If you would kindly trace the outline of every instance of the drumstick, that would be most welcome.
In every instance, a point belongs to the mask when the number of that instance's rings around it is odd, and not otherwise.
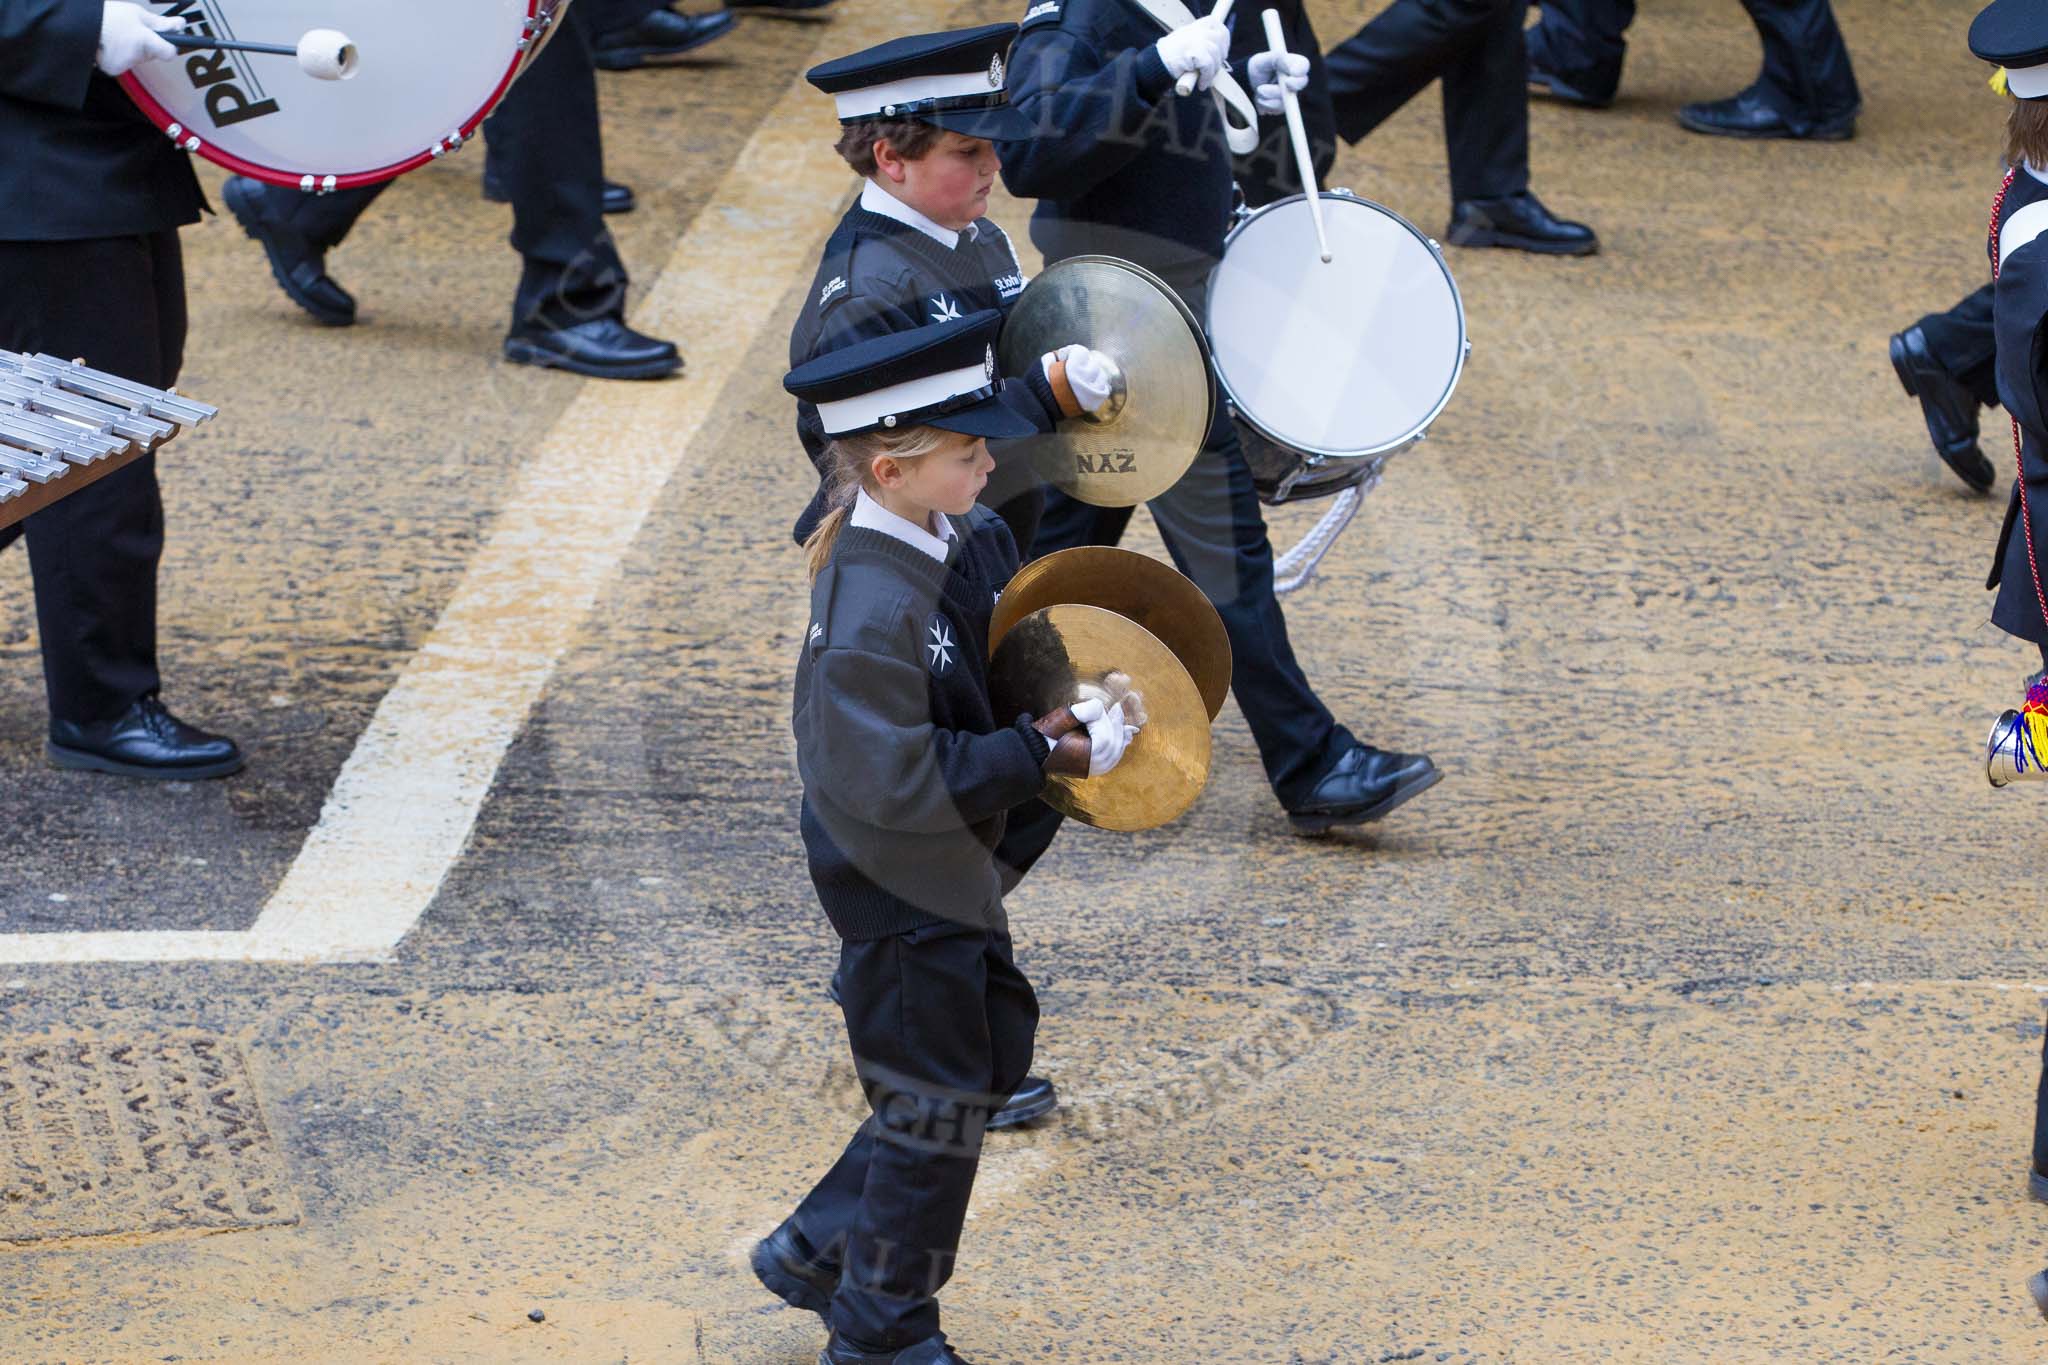
[[[185,50],[234,50],[260,54],[294,56],[302,70],[317,80],[347,80],[355,74],[358,64],[357,48],[345,34],[330,29],[316,29],[306,32],[295,46],[214,37],[210,35],[172,31],[159,34],[173,46]]]
[[[1276,69],[1275,80],[1279,87],[1295,156],[1314,226],[1320,258],[1323,263],[1330,263],[1333,258],[1327,239],[1318,183],[1296,92],[1287,87],[1280,72]],[[1261,14],[1272,54],[1278,59],[1289,55],[1279,16],[1276,10],[1266,9]]]
[[[1196,73],[1189,72],[1182,75],[1176,83],[1175,90],[1178,95],[1186,96],[1194,90],[1197,79]],[[1209,16],[1219,21],[1225,19],[1231,9],[1233,0],[1219,0]]]

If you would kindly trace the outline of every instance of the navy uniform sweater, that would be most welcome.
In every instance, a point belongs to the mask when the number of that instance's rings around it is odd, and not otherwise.
[[[989,309],[1007,311],[1024,288],[1024,277],[1013,247],[1001,228],[984,218],[974,225],[974,236],[950,250],[912,225],[872,212],[855,202],[827,241],[815,279],[790,337],[791,368],[846,345]],[[1052,431],[1058,409],[1052,390],[1037,365],[1001,388],[1000,398],[1043,432]],[[827,439],[814,404],[798,402],[797,431],[806,453],[821,470],[821,486],[794,526],[797,543],[807,540],[827,509],[822,460]],[[991,451],[1000,461],[1005,453],[996,442]]]
[[[1232,165],[1222,116],[1209,94],[1178,97],[1154,46],[1165,30],[1129,0],[1035,0],[1023,20],[1008,68],[1008,99],[1036,125],[1032,140],[997,143],[1005,184],[1015,196],[1038,199],[1030,233],[1049,263],[1083,253],[1109,253],[1140,264],[1182,290],[1197,287],[1221,254],[1233,197]]]
[[[1040,795],[1050,745],[1026,716],[1002,723],[992,713],[987,680],[987,636],[994,600],[1018,565],[1016,548],[1002,519],[979,507],[952,522],[957,537],[948,564],[880,531],[848,526],[839,533],[829,564],[813,584],[811,620],[796,676],[794,722],[803,795],[801,827],[816,892],[834,929],[846,940],[875,939],[947,921],[991,929],[1005,928],[993,852],[1010,808]]]

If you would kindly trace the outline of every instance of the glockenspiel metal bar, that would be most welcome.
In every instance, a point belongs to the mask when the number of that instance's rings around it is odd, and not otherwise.
[[[19,371],[33,377],[45,379],[64,388],[99,400],[142,410],[153,416],[185,425],[193,425],[217,416],[217,408],[43,353],[19,357]]]
[[[0,406],[0,438],[50,454],[60,454],[76,463],[89,463],[131,450],[135,443],[11,407]]]
[[[34,453],[23,451],[0,445],[0,468],[36,483],[47,483],[67,471],[68,466],[60,462],[50,461]]]
[[[179,430],[176,424],[58,388],[54,385],[16,375],[0,376],[0,403],[10,403],[33,411],[84,423],[131,441],[157,444],[170,438]]]
[[[29,486],[26,482],[16,478],[10,474],[0,472],[0,501],[4,501],[28,491]]]

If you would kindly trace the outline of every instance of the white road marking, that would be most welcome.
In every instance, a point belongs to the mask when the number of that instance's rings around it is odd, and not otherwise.
[[[468,838],[498,767],[600,593],[610,585],[653,504],[683,461],[702,458],[692,443],[791,283],[810,273],[818,244],[835,223],[849,171],[831,148],[830,106],[799,76],[755,132],[669,259],[634,321],[652,334],[681,337],[690,363],[684,378],[662,383],[589,382],[527,461],[488,541],[471,564],[435,627],[383,700],[349,757],[300,853],[250,931],[229,933],[123,932],[0,935],[0,964],[197,960],[361,962],[385,960],[428,907]],[[940,18],[935,0],[853,8],[819,32],[835,51],[852,51]]]

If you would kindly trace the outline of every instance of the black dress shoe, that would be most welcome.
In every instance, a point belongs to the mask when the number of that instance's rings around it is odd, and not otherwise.
[[[169,712],[154,693],[137,700],[119,719],[88,725],[52,719],[46,744],[47,759],[56,767],[162,780],[187,780],[222,777],[241,770],[245,759],[234,741],[185,724]]]
[[[2048,1175],[2030,1166],[2028,1176],[2028,1194],[2033,1200],[2048,1203]]]
[[[1044,1116],[1057,1107],[1058,1099],[1056,1089],[1047,1078],[1036,1076],[1027,1076],[1000,1108],[992,1114],[985,1125],[988,1130],[998,1130],[1022,1126]]]
[[[682,14],[666,7],[654,9],[633,26],[597,36],[592,42],[595,65],[603,70],[622,71],[673,61],[731,31],[737,19],[725,9],[702,14]]]
[[[1599,241],[1590,226],[1556,218],[1532,193],[1525,191],[1505,197],[1457,201],[1445,237],[1454,245],[1470,247],[1505,247],[1546,254],[1587,255],[1597,252]]]
[[[245,233],[264,248],[274,279],[292,301],[325,326],[349,326],[356,320],[356,299],[324,272],[324,249],[314,246],[301,233],[265,217],[264,186],[253,180],[235,175],[225,182],[221,195]]]
[[[951,1348],[942,1332],[913,1345],[890,1352],[867,1352],[846,1341],[835,1332],[818,1358],[818,1365],[969,1365],[966,1361]]]
[[[1375,821],[1438,782],[1442,774],[1427,756],[1382,751],[1362,744],[1349,749],[1304,800],[1289,808],[1290,821],[1298,832],[1318,835],[1335,826]]]
[[[599,318],[559,328],[531,325],[515,328],[504,341],[504,356],[512,362],[566,370],[596,378],[625,379],[653,379],[675,373],[683,364],[675,344],[641,334],[614,318]]]
[[[830,1303],[840,1280],[842,1267],[818,1255],[787,1220],[753,1247],[749,1262],[758,1279],[767,1289],[792,1307],[815,1313],[829,1322]]]
[[[601,206],[602,214],[609,216],[632,212],[638,204],[635,193],[629,186],[606,179],[603,183]],[[509,203],[509,194],[504,186],[486,172],[482,181],[482,195],[488,202]]]
[[[1853,138],[1857,112],[1855,108],[1802,124],[1787,119],[1754,85],[1736,95],[1722,100],[1683,105],[1676,116],[1683,127],[1697,133],[1746,139],[1777,139],[1841,141]]]
[[[2027,1282],[2027,1288],[2037,1308],[2044,1318],[2048,1318],[2048,1269],[2031,1275]]]
[[[1979,492],[1989,492],[1995,480],[1995,469],[1979,447],[1979,405],[1976,395],[1949,373],[1931,353],[1922,330],[1916,325],[1890,337],[1889,356],[1906,393],[1919,398],[1927,430],[1938,454],[1967,485]]]
[[[1611,106],[1615,95],[1611,90],[1603,95],[1583,88],[1544,68],[1532,59],[1529,65],[1527,81],[1532,91],[1540,92],[1559,102],[1589,109],[1603,109]]]

